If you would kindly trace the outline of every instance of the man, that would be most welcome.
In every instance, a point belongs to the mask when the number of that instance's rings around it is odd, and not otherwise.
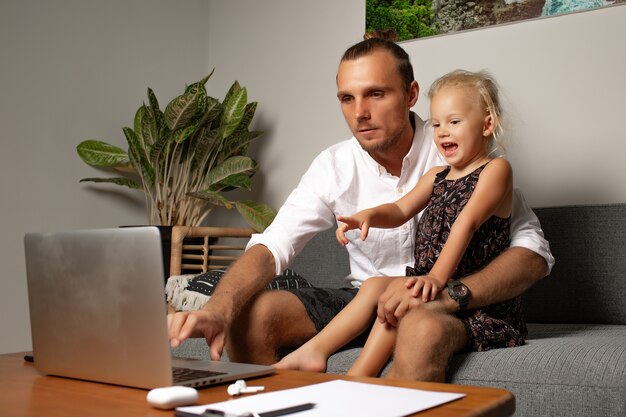
[[[318,332],[354,296],[361,282],[372,276],[390,276],[393,282],[379,300],[378,317],[398,329],[394,363],[387,376],[397,378],[443,381],[449,357],[466,347],[467,337],[463,323],[452,314],[467,303],[470,309],[497,303],[519,295],[548,272],[553,262],[547,243],[543,238],[536,218],[519,197],[515,199],[511,247],[478,273],[462,279],[470,293],[453,300],[445,289],[436,300],[425,303],[411,296],[405,285],[404,268],[413,263],[414,220],[396,229],[371,229],[367,240],[353,239],[347,247],[350,256],[351,274],[348,278],[352,289],[302,289],[290,291],[262,291],[269,281],[285,269],[313,235],[320,231],[337,226],[336,217],[397,199],[409,191],[430,166],[440,165],[430,130],[424,130],[424,122],[409,109],[417,102],[419,90],[407,53],[392,41],[373,37],[348,48],[341,61],[337,76],[338,96],[344,117],[355,137],[328,148],[318,156],[279,212],[273,224],[262,234],[253,236],[246,252],[225,275],[208,303],[200,311],[177,313],[168,317],[171,343],[174,348],[187,337],[205,337],[213,359],[218,359],[225,344],[232,361],[274,364],[279,349],[299,346]]]

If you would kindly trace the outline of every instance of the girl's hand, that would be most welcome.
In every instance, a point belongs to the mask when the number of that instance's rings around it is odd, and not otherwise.
[[[412,295],[414,297],[419,297],[421,292],[421,297],[423,302],[426,302],[434,300],[439,292],[445,287],[445,283],[441,283],[439,279],[431,275],[425,275],[423,276],[415,277],[413,286]],[[408,280],[407,282],[407,288],[410,288]]]
[[[336,237],[339,243],[345,246],[350,242],[345,235],[345,231],[356,229],[361,229],[361,240],[365,240],[367,236],[369,228],[369,218],[359,213],[352,216],[338,216],[337,220],[342,223],[336,230]]]

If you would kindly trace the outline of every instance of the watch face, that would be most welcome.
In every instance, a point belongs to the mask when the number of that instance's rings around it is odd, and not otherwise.
[[[464,297],[467,296],[468,292],[468,288],[464,285],[460,285],[453,288],[456,294],[460,297]]]

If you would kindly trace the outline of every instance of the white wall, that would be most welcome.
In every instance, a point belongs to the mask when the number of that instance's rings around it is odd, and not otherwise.
[[[626,45],[626,5],[589,11],[409,42],[402,44],[411,55],[417,78],[423,87],[422,98],[417,107],[420,114],[428,115],[426,94],[429,86],[436,77],[456,68],[472,70],[486,69],[493,73],[501,85],[502,93],[509,105],[509,116],[512,126],[507,148],[509,158],[513,164],[516,181],[521,187],[531,205],[536,207],[565,204],[626,202],[626,171],[622,168],[626,149],[626,130],[621,128],[626,112]]]
[[[198,79],[215,66],[217,72],[207,86],[211,94],[221,98],[235,78],[248,88],[249,98],[259,102],[255,127],[267,131],[255,148],[262,169],[253,185],[257,198],[279,207],[317,152],[348,135],[335,94],[335,75],[339,58],[346,47],[361,39],[365,9],[363,0],[182,0],[109,0],[104,2],[79,0],[0,0],[0,131],[2,147],[0,154],[0,280],[0,353],[30,348],[22,239],[25,231],[89,227],[109,227],[146,221],[140,200],[110,189],[79,184],[77,179],[97,173],[76,158],[74,147],[83,138],[100,138],[125,146],[120,126],[131,125],[134,110],[144,100],[146,87],[151,85],[163,102],[173,97],[185,83]],[[622,39],[626,38],[626,5],[604,9],[403,43],[412,55],[417,77],[425,90],[435,77],[453,68],[489,69],[496,75],[515,110],[511,114],[516,131],[508,147],[518,181],[532,205],[626,201],[625,176],[621,161],[626,149],[622,120],[624,113],[626,58]],[[415,108],[422,116],[427,115],[424,97]],[[238,223],[235,215],[223,221]]]
[[[258,141],[256,149],[262,172],[255,176],[253,190],[265,202],[279,207],[317,153],[341,138],[347,138],[350,134],[343,120],[336,95],[335,77],[339,61],[346,47],[362,39],[365,25],[365,0],[359,0],[295,0],[231,0],[227,1],[212,0],[209,18],[209,52],[210,66],[217,68],[208,88],[216,96],[221,97],[235,79],[248,88],[249,99],[259,101],[255,128],[266,132]]]
[[[89,138],[101,139],[126,147],[121,127],[132,126],[134,112],[146,98],[146,87],[151,86],[161,101],[166,103],[183,89],[185,84],[205,76],[208,66],[208,2],[204,0],[171,1],[167,0],[0,0],[0,266],[0,352],[30,349],[30,336],[23,253],[23,236],[25,232],[74,228],[115,227],[121,224],[146,224],[142,200],[137,193],[122,193],[114,186],[99,187],[78,183],[80,178],[100,175],[97,171],[85,165],[76,154],[75,147],[81,140]]]
[[[626,202],[626,175],[621,162],[626,151],[626,138],[620,123],[625,113],[626,81],[626,49],[623,41],[626,37],[626,6],[621,5],[577,13],[404,42],[402,46],[409,52],[423,92],[415,110],[424,117],[428,116],[427,88],[436,77],[457,68],[490,70],[501,83],[511,125],[506,151],[514,166],[516,183],[522,188],[530,204],[537,207],[561,204]],[[314,2],[277,0],[258,2],[247,0],[215,1],[211,3],[209,45],[211,65],[217,66],[214,85],[225,91],[232,78],[236,78],[246,85],[254,99],[260,102],[257,123],[267,130],[260,153],[262,183],[256,189],[266,202],[280,206],[318,151],[349,135],[335,96],[335,74],[340,56],[349,45],[360,40],[364,27],[364,0]]]

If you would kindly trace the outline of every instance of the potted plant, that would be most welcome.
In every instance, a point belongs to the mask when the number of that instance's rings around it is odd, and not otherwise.
[[[232,189],[251,189],[251,178],[257,170],[257,163],[247,155],[250,142],[263,132],[247,130],[257,107],[257,102],[247,103],[247,90],[235,80],[222,102],[208,95],[204,86],[212,74],[186,87],[183,94],[170,101],[163,112],[152,89],[148,88],[148,104],[143,104],[135,113],[134,128],[124,127],[123,131],[128,143],[128,151],[98,140],[85,140],[77,146],[78,156],[90,166],[110,168],[120,173],[119,177],[99,178],[83,178],[81,182],[111,183],[144,191],[150,224],[199,226],[214,206],[220,206],[230,209],[235,207],[250,226],[259,231],[264,230],[274,218],[276,211],[267,205],[248,200],[231,202],[223,193]]]

